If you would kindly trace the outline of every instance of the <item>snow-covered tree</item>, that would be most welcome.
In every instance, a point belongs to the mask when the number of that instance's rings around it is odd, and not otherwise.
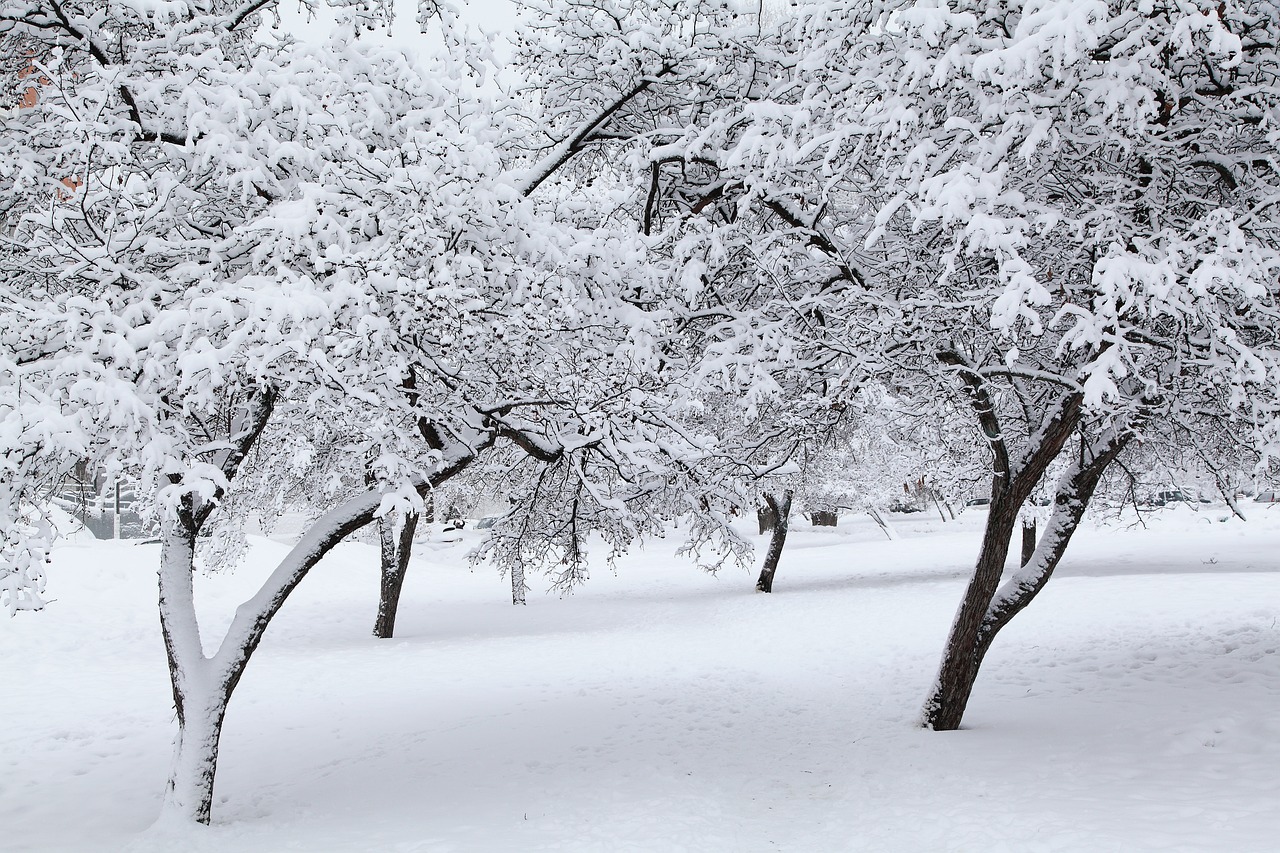
[[[46,537],[35,515],[45,485],[74,464],[94,465],[142,484],[161,528],[160,608],[179,726],[165,808],[188,819],[208,822],[221,727],[228,701],[271,619],[312,566],[341,539],[386,513],[419,513],[423,495],[504,443],[557,471],[563,488],[617,514],[697,464],[702,438],[659,439],[670,416],[663,389],[681,353],[665,345],[670,277],[649,263],[646,243],[632,223],[607,227],[617,202],[604,192],[547,182],[566,161],[563,149],[533,153],[524,142],[543,119],[520,109],[521,100],[491,97],[475,71],[488,61],[480,44],[423,65],[359,40],[356,33],[387,4],[335,3],[348,18],[327,44],[311,46],[273,38],[260,27],[273,3],[233,0],[189,2],[0,0],[0,36],[35,44],[39,95],[29,109],[6,112],[0,142],[0,191],[5,231],[0,328],[0,418],[4,596],[9,607],[37,606]],[[195,616],[192,579],[201,536],[298,491],[307,477],[333,482],[333,501],[235,618],[210,655]],[[600,515],[581,501],[546,505],[547,528],[573,548]],[[612,493],[595,488],[606,470]]]
[[[1277,9],[1270,2],[1017,2],[887,2],[804,6],[753,46],[755,78],[748,97],[704,114],[652,154],[700,164],[725,215],[689,221],[689,259],[698,261],[726,307],[707,354],[756,393],[773,393],[779,366],[818,371],[829,394],[848,393],[872,377],[913,401],[949,400],[966,406],[991,455],[991,510],[973,578],[961,605],[924,718],[935,729],[958,727],[983,656],[995,635],[1048,581],[1104,472],[1130,442],[1190,411],[1226,420],[1259,449],[1274,444],[1277,382],[1277,235],[1267,212],[1276,197]],[[1001,585],[1010,538],[1027,498],[1060,461],[1054,509],[1031,561]]]

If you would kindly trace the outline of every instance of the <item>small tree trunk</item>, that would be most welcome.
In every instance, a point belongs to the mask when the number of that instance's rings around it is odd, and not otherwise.
[[[766,499],[766,504],[757,509],[757,515],[759,530],[759,534],[762,535],[774,529],[776,525],[776,514]]]
[[[883,532],[889,540],[893,541],[899,538],[896,531],[879,510],[875,507],[867,507],[868,514]]]
[[[418,521],[417,513],[387,512],[377,520],[380,542],[381,580],[379,604],[372,635],[378,638],[392,638],[402,589],[412,549],[412,544]]]
[[[812,526],[826,526],[833,527],[837,526],[838,515],[835,511],[827,510],[818,510],[812,512],[810,516]]]
[[[937,493],[930,489],[930,492],[941,519],[945,523],[947,520],[942,503]],[[952,520],[954,520],[954,512],[952,512]]]
[[[1036,549],[1037,535],[1037,521],[1033,518],[1023,518],[1021,530],[1022,534],[1021,541],[1021,558],[1020,565],[1025,566],[1029,563]]]
[[[513,605],[526,605],[526,599],[527,585],[525,579],[525,574],[523,565],[517,561],[510,569],[510,574]]]
[[[789,517],[793,494],[792,490],[787,490],[780,495],[768,494],[764,496],[769,510],[774,520],[770,542],[756,586],[756,591],[768,593],[772,592],[772,585],[784,546],[789,528]]]

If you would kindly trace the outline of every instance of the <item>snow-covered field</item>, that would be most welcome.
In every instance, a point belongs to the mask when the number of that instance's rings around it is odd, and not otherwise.
[[[737,570],[710,577],[671,556],[675,542],[655,542],[567,599],[535,594],[523,610],[511,607],[503,580],[463,561],[469,541],[422,543],[404,592],[397,640],[370,638],[377,588],[376,554],[367,545],[344,544],[307,579],[270,629],[231,705],[223,740],[212,828],[154,828],[174,724],[154,599],[156,545],[77,543],[57,550],[51,573],[52,606],[0,625],[0,850],[458,851],[998,851],[1277,850],[1280,837],[1280,511],[1249,504],[1250,522],[1220,521],[1224,511],[1172,508],[1150,516],[1148,528],[1085,528],[1045,593],[1000,636],[989,657],[961,732],[935,734],[914,726],[977,543],[980,511],[949,524],[921,515],[895,518],[903,538],[891,543],[861,520],[821,533],[800,522],[791,536],[772,597],[752,592],[754,575]],[[285,545],[258,539],[248,566],[198,583],[208,644]]]

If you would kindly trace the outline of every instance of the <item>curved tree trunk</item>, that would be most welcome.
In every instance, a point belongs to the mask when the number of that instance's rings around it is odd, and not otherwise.
[[[381,578],[379,606],[372,634],[378,638],[393,638],[395,623],[401,593],[412,549],[413,539],[418,521],[418,514],[394,511],[386,513],[378,519],[380,546]]]
[[[986,616],[988,606],[998,587],[1021,503],[1005,489],[993,489],[993,497],[976,565],[953,623],[933,690],[925,705],[924,724],[936,730],[951,730],[959,727],[981,662],[974,652],[981,627]]]
[[[772,585],[784,546],[789,528],[789,517],[793,495],[790,489],[779,495],[766,493],[764,498],[774,520],[770,541],[756,586],[756,591],[768,593],[772,592]]]
[[[159,583],[159,608],[178,723],[170,775],[163,800],[163,811],[183,821],[210,822],[221,731],[229,701],[273,617],[305,576],[337,543],[374,520],[382,501],[381,491],[371,490],[343,502],[315,521],[252,597],[239,606],[215,654],[205,655],[194,603],[195,544],[198,533],[217,504],[184,497],[175,516],[163,521]],[[229,480],[270,415],[270,398],[259,415],[236,439],[238,456],[222,464]],[[452,459],[430,478],[415,487],[422,494],[439,485],[475,460],[476,447]]]
[[[1024,451],[1013,458],[986,381],[959,352],[945,351],[938,354],[939,361],[956,369],[956,375],[963,383],[976,418],[992,453],[991,503],[978,558],[947,639],[939,671],[923,711],[923,725],[936,730],[951,730],[959,727],[980,667],[979,639],[1001,579],[1012,536],[1021,506],[1079,425],[1083,395],[1077,391],[1063,394],[1045,411],[1041,424],[1026,441]]]
[[[938,731],[954,730],[960,726],[981,664],[997,633],[1044,588],[1061,559],[1107,466],[1117,457],[1133,434],[1111,428],[1088,448],[1081,448],[1081,456],[1061,477],[1055,497],[1053,514],[1040,542],[1024,566],[1001,586],[997,586],[1019,509],[1004,495],[993,501],[979,561],[951,633],[935,685],[925,705],[923,724]]]

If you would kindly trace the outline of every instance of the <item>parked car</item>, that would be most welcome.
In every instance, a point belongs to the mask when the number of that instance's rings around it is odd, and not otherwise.
[[[1162,507],[1172,503],[1193,503],[1198,502],[1204,504],[1213,502],[1208,498],[1203,497],[1195,498],[1190,497],[1180,490],[1165,490],[1157,493],[1150,503],[1153,506]]]
[[[968,500],[965,505],[970,507],[977,506],[988,506],[991,502],[989,497],[979,497]]]
[[[1269,503],[1280,503],[1280,492],[1269,490],[1261,491],[1254,497],[1254,502]]]

